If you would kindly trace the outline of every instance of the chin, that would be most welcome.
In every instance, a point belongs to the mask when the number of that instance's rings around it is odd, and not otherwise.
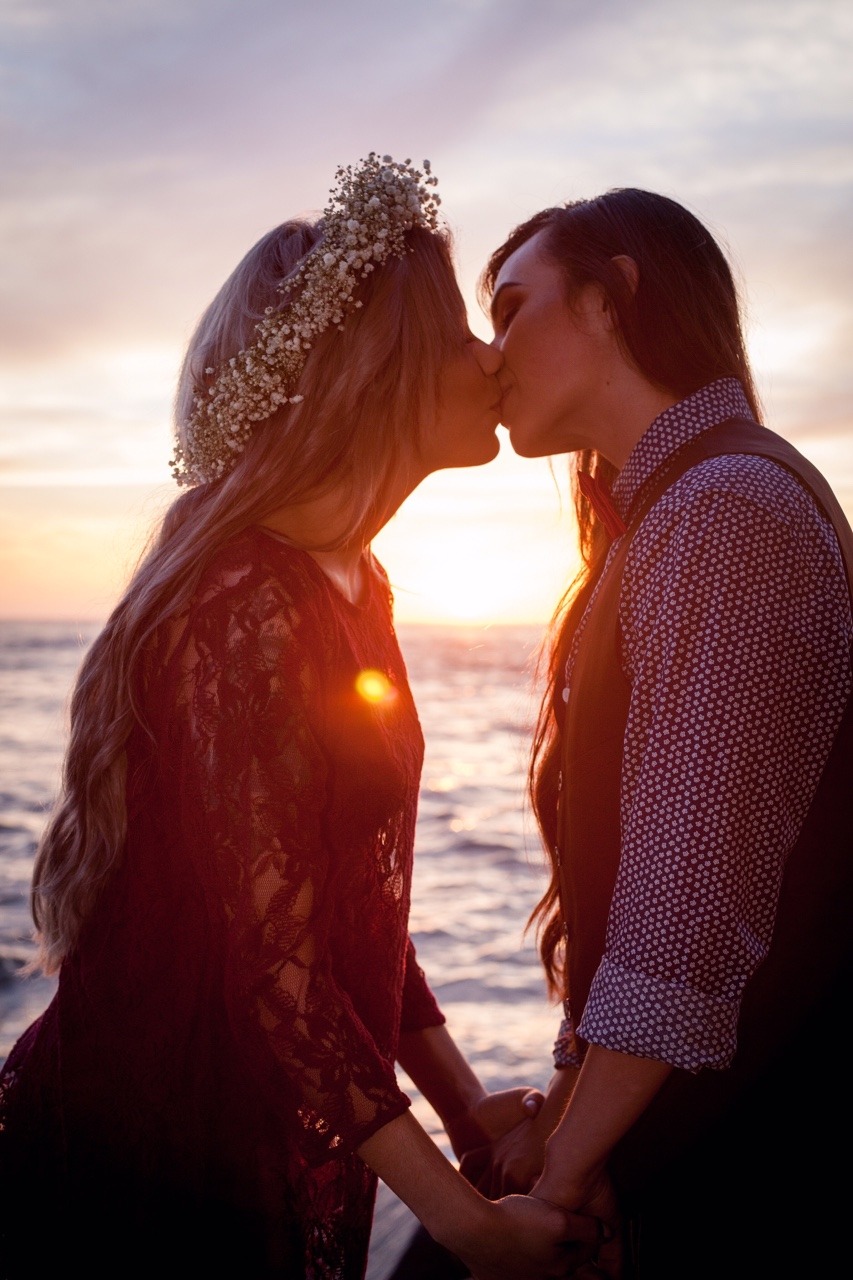
[[[467,460],[457,463],[456,466],[466,467],[481,466],[491,461],[498,456],[500,449],[500,444],[496,436],[492,438],[487,447],[480,449]]]
[[[446,462],[443,469],[462,469],[485,465],[496,457],[500,451],[500,443],[496,435],[492,435],[484,442],[460,455]]]
[[[536,442],[525,438],[523,431],[508,426],[509,441],[513,450],[518,456],[529,458],[536,458],[548,455],[548,451],[537,447]]]

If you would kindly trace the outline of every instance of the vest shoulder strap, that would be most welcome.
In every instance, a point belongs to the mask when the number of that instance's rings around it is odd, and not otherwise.
[[[834,526],[845,564],[850,593],[853,600],[853,530],[838,500],[826,479],[816,467],[788,441],[769,429],[749,419],[733,418],[709,428],[689,442],[672,457],[668,463],[653,475],[641,490],[630,521],[629,533],[633,533],[649,509],[678,478],[699,462],[726,454],[746,454],[763,456],[784,465],[806,486]]]

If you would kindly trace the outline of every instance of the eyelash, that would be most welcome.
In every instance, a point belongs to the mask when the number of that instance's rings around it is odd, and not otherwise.
[[[508,327],[518,310],[518,305],[509,307],[501,313],[497,324],[496,328],[499,333],[505,333]]]

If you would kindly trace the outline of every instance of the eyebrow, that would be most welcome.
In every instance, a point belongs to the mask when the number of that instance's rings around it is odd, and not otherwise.
[[[497,289],[492,297],[490,305],[490,317],[494,320],[498,300],[502,292],[507,288],[519,285],[521,282],[509,280],[503,282]]]

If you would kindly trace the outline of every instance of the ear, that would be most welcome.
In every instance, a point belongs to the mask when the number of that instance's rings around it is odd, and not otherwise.
[[[571,310],[585,332],[591,336],[609,334],[613,331],[615,327],[610,304],[605,290],[595,281],[590,281],[576,291],[570,303]]]
[[[627,255],[621,254],[613,257],[611,260],[615,266],[619,269],[629,286],[631,293],[635,294],[639,281],[639,269],[635,260]]]

